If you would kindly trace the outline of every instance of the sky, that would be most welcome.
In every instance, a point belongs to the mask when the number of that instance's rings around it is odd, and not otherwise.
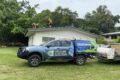
[[[39,7],[36,9],[38,13],[42,11],[43,10],[48,9],[52,11],[54,11],[58,6],[62,6],[64,8],[68,8],[73,11],[76,11],[78,14],[80,18],[84,18],[84,17],[87,12],[91,12],[97,8],[98,6],[103,5],[107,5],[108,9],[111,11],[113,15],[117,15],[118,13],[120,16],[120,0],[27,0],[29,1],[31,6],[36,5],[34,4],[39,4]],[[20,1],[22,0],[17,0]]]

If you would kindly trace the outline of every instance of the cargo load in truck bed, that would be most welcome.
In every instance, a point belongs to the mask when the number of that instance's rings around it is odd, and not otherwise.
[[[99,47],[97,50],[98,56],[97,56],[99,60],[112,60],[116,61],[120,60],[120,44],[112,44],[108,47]]]
[[[112,44],[111,47],[112,48],[116,49],[115,50],[115,54],[116,56],[120,56],[120,44]]]

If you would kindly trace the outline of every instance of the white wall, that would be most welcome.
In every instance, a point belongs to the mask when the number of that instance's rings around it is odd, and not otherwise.
[[[84,34],[78,32],[68,31],[48,31],[44,32],[37,32],[33,35],[33,39],[31,36],[29,39],[29,45],[39,45],[43,43],[42,41],[42,37],[55,37],[56,41],[58,39],[76,39],[89,40],[95,40],[95,39],[88,36]]]
[[[33,45],[34,37],[34,35],[33,35],[29,37],[28,45]]]

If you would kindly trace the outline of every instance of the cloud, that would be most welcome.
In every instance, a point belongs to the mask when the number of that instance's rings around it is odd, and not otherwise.
[[[115,15],[118,14],[120,14],[120,9],[119,11],[120,4],[120,0],[113,0],[115,1],[111,0],[29,0],[30,4],[33,6],[35,4],[39,4],[40,6],[37,10],[37,12],[40,12],[45,9],[48,9],[52,11],[56,9],[56,7],[61,6],[64,8],[68,8],[72,10],[73,11],[78,11],[76,12],[80,15],[78,16],[83,18],[86,13],[89,12],[90,12],[94,10],[100,5],[107,5],[109,10]]]

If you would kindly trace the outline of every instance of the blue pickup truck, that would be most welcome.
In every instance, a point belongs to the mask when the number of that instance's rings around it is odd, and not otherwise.
[[[40,65],[42,63],[40,62],[53,61],[72,61],[79,65],[84,65],[87,59],[87,58],[91,58],[95,55],[96,55],[97,44],[93,41],[83,40],[55,40],[51,41],[42,45],[37,46],[33,46],[23,47],[19,48],[18,53],[17,51],[17,56],[20,58],[28,60],[28,62],[29,66],[36,67]]]

